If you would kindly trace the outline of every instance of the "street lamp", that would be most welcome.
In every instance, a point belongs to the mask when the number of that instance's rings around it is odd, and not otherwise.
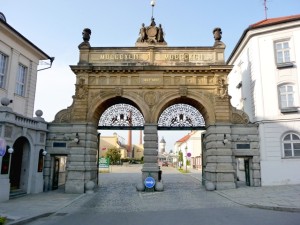
[[[188,147],[186,145],[185,149],[186,157],[186,174],[187,172],[187,153]]]
[[[11,147],[9,147],[8,152],[10,154],[9,157],[9,164],[8,173],[10,177],[11,160],[11,156],[14,151],[15,150]]]
[[[153,19],[153,14],[155,3],[156,5],[156,0],[152,0],[150,4],[151,4],[152,8],[152,17]]]
[[[97,139],[98,140],[97,143],[98,144],[97,151],[97,187],[99,184],[99,165],[100,151],[100,136],[101,134],[98,130]]]

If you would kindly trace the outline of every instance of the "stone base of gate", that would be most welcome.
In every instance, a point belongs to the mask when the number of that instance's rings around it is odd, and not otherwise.
[[[164,189],[163,183],[160,176],[161,176],[161,172],[159,167],[156,162],[151,168],[149,165],[144,166],[142,170],[142,181],[137,186],[137,190],[140,191],[144,191],[148,189],[145,186],[144,182],[147,177],[151,177],[154,178],[155,182],[155,186],[149,191],[163,191]]]
[[[206,179],[205,184],[206,190],[210,191],[217,190],[235,189],[236,187],[235,178],[234,180],[235,172],[234,170],[230,171],[226,171],[212,172],[206,171]]]

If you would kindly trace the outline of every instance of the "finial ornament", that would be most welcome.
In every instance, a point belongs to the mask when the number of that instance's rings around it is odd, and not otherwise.
[[[84,42],[88,42],[90,40],[91,30],[89,28],[85,28],[82,33],[83,39]]]
[[[217,27],[213,30],[213,35],[215,40],[214,47],[221,47],[221,48],[225,47],[225,44],[221,41],[222,37],[222,32],[221,28]]]

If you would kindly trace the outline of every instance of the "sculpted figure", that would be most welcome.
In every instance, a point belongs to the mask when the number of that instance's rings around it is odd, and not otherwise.
[[[147,38],[146,30],[145,25],[146,24],[142,23],[142,27],[140,29],[140,34],[139,32],[140,36],[140,38],[139,36],[138,42],[145,42]]]
[[[160,42],[164,42],[164,35],[163,30],[161,24],[159,24],[157,36],[157,41]]]
[[[85,28],[82,33],[83,40],[84,42],[88,42],[90,40],[91,30],[89,28]]]

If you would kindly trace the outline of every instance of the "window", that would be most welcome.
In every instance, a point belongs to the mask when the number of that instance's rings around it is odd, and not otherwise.
[[[24,96],[25,94],[25,84],[27,72],[27,67],[23,66],[25,65],[19,64],[18,75],[17,73],[16,90],[16,94],[21,95],[19,96]]]
[[[285,112],[286,109],[288,111],[286,112],[293,111],[297,110],[296,106],[295,108],[294,95],[295,95],[294,90],[294,86],[291,84],[285,84],[280,86],[279,87],[279,95],[280,107],[282,112]]]
[[[0,88],[4,88],[5,86],[5,81],[7,66],[8,56],[7,56],[0,52]]]
[[[282,67],[286,67],[293,66],[290,59],[290,52],[289,41],[285,40],[287,41],[276,42],[275,44],[275,48],[276,60],[277,66],[278,68]]]
[[[300,157],[300,138],[297,134],[293,133],[288,133],[290,134],[285,135],[283,139],[283,143],[284,157]]]
[[[37,173],[38,172],[42,172],[43,170],[44,162],[44,158],[43,151],[45,150],[41,149],[39,152],[38,167]]]

